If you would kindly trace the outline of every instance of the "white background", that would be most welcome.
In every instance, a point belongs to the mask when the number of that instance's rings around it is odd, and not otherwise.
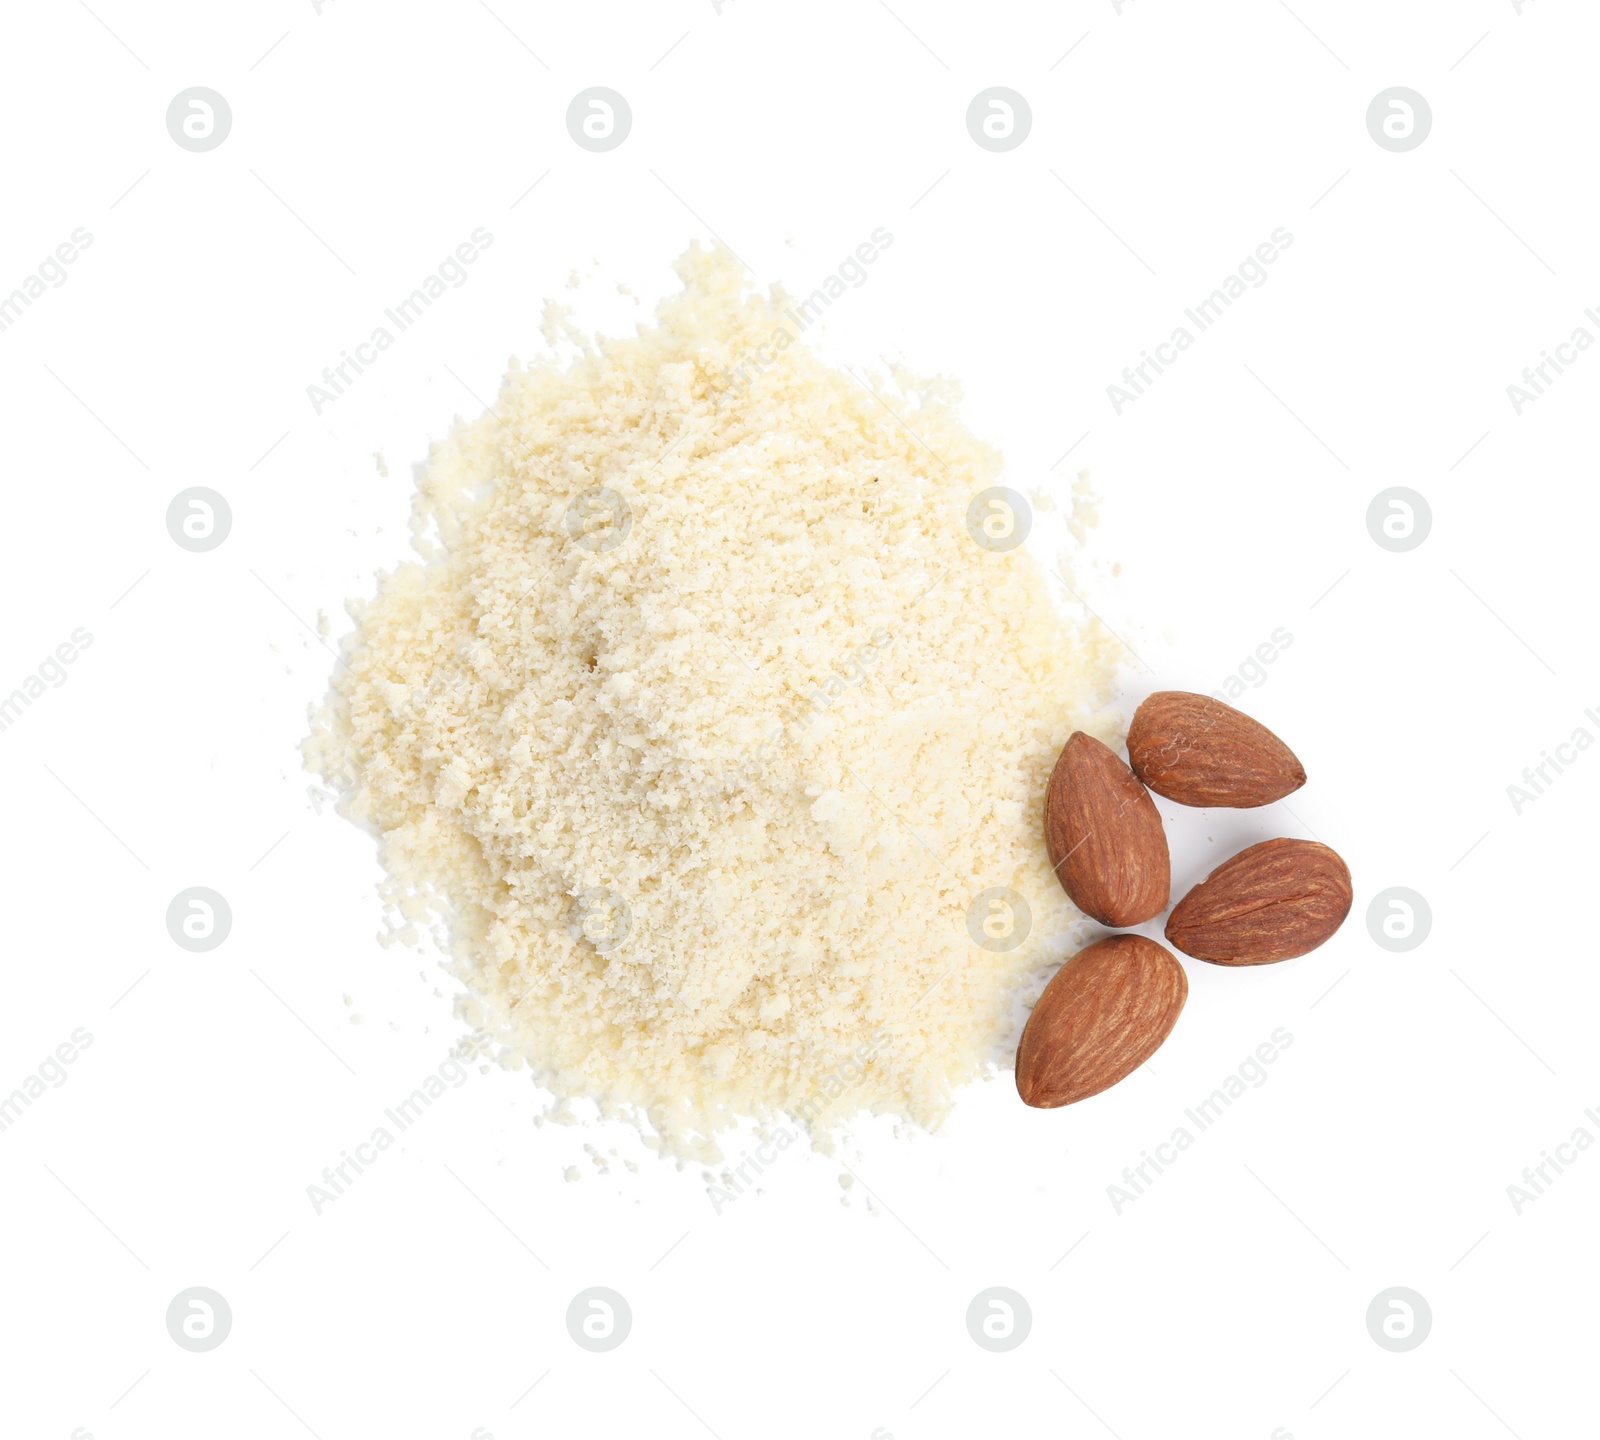
[[[0,692],[20,684],[78,626],[94,643],[0,737],[12,915],[0,1036],[5,1093],[81,1026],[94,1042],[0,1137],[5,1239],[1,1429],[36,1437],[700,1435],[1255,1437],[1592,1434],[1597,1152],[1587,1151],[1519,1215],[1506,1190],[1596,1107],[1592,750],[1517,814],[1506,789],[1600,704],[1592,640],[1595,355],[1584,356],[1519,417],[1505,388],[1600,303],[1593,246],[1596,17],[1570,0],[1414,5],[1076,0],[1058,5],[673,0],[651,5],[264,3],[246,7],[97,0],[7,11],[2,294],[82,225],[94,243],[0,338],[10,536]],[[1099,1099],[1055,1113],[1024,1110],[1005,1075],[963,1096],[944,1134],[904,1139],[871,1125],[837,1158],[789,1151],[754,1194],[716,1214],[698,1173],[653,1161],[626,1127],[535,1125],[545,1105],[523,1076],[474,1073],[319,1216],[305,1188],[440,1062],[463,1031],[432,955],[380,947],[372,843],[311,801],[295,748],[334,663],[314,627],[405,553],[411,468],[457,416],[477,414],[511,355],[540,356],[539,306],[582,272],[581,313],[615,329],[648,310],[689,238],[715,233],[766,283],[806,292],[879,225],[895,242],[828,318],[829,353],[960,376],[973,429],[1001,445],[1018,488],[1065,487],[1085,467],[1102,504],[1081,569],[1090,602],[1130,645],[1124,711],[1152,688],[1216,689],[1280,626],[1294,636],[1243,704],[1291,742],[1312,779],[1286,806],[1235,815],[1171,814],[1176,894],[1249,840],[1314,833],[1348,857],[1357,903],[1341,934],[1305,959],[1240,973],[1191,962],[1188,1011],[1151,1066]],[[456,288],[321,417],[304,389],[479,225],[495,240]],[[1293,247],[1145,396],[1117,416],[1104,388],[1281,225]],[[1269,1074],[1121,1215],[1106,1190],[1278,1026],[1295,1037]],[[634,129],[611,154],[581,151],[564,128],[568,100],[593,84],[627,96]],[[167,902],[194,884],[226,895],[234,926],[219,950],[191,955],[167,937]],[[168,501],[194,484],[226,495],[234,525],[219,550],[191,555],[167,537]],[[1027,96],[1034,127],[1016,151],[992,155],[967,136],[967,102],[993,84]],[[567,1302],[595,1284],[625,1295],[634,1327],[620,1349],[591,1355],[567,1336]],[[968,1338],[966,1305],[995,1284],[1027,1297],[1033,1329],[1019,1349],[993,1355]],[[189,1354],[166,1333],[168,1301],[197,1284],[228,1298],[233,1328],[219,1349]],[[1367,134],[1368,101],[1397,84],[1428,98],[1434,127],[1420,148],[1391,154]],[[1367,504],[1393,484],[1425,494],[1434,520],[1420,548],[1391,554],[1368,536]],[[195,84],[228,98],[233,130],[211,153],[188,153],[167,135],[167,104]],[[1394,1355],[1368,1337],[1367,1304],[1392,1285],[1420,1291],[1434,1319],[1421,1347]],[[1394,955],[1368,935],[1367,905],[1388,886],[1415,888],[1434,912],[1426,942]]]

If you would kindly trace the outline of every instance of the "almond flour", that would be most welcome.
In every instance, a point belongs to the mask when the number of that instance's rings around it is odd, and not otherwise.
[[[544,1088],[647,1123],[669,1150],[715,1158],[710,1136],[741,1119],[799,1118],[817,1135],[861,1110],[937,1125],[957,1087],[1007,1062],[1016,987],[1064,954],[1076,915],[1050,871],[1038,803],[1067,734],[1093,724],[1112,666],[1111,639],[1061,619],[1029,551],[983,549],[965,526],[971,497],[995,483],[1000,459],[963,429],[940,386],[867,387],[824,364],[799,337],[753,380],[729,387],[740,358],[773,336],[785,298],[748,293],[732,259],[692,248],[677,264],[683,286],[633,338],[586,340],[573,361],[512,368],[490,413],[460,425],[432,453],[416,500],[412,534],[421,558],[379,577],[305,748],[309,765],[343,790],[342,810],[377,833],[397,928],[438,919],[460,975]],[[974,942],[968,907],[997,887],[1026,898],[1027,938],[1007,950]]]

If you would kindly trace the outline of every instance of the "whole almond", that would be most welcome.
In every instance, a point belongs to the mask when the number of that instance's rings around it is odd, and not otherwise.
[[[1176,802],[1189,806],[1251,808],[1269,804],[1299,789],[1306,781],[1306,772],[1294,753],[1271,731],[1247,715],[1211,697],[1190,692],[1166,691],[1153,693],[1137,708],[1128,733],[1130,768],[1150,789]]]
[[[1174,1026],[1187,998],[1188,982],[1181,963],[1162,945],[1140,935],[1117,935],[1093,943],[1063,965],[1043,991],[1023,1031],[1016,1058],[1016,1081],[1019,1095],[1030,1107],[1053,1108],[1073,1103],[1106,1090],[1142,1065],[1161,1045]]]
[[[1270,963],[1303,955],[1321,945],[1336,932],[1351,908],[1353,895],[1349,869],[1338,854],[1321,843],[1294,839],[1274,839],[1249,847],[1218,867],[1175,906],[1165,926],[1166,939],[1185,954],[1214,963],[1238,966]]]
[[[1170,860],[1161,817],[1147,791],[1124,762],[1102,743],[1082,732],[1074,732],[1061,752],[1046,791],[1044,825],[1048,853],[1063,888],[1082,912],[1112,928],[1131,926],[1149,920],[1165,909],[1170,899]]]

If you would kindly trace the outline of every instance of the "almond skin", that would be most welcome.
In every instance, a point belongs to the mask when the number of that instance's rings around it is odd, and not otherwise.
[[[1247,715],[1211,697],[1190,692],[1166,691],[1153,693],[1137,708],[1128,734],[1130,766],[1144,784],[1166,798],[1189,806],[1251,808],[1267,805],[1299,789],[1306,781],[1305,769],[1291,750],[1271,731]]]
[[[1147,791],[1124,762],[1102,743],[1083,732],[1073,732],[1058,759],[1045,795],[1044,829],[1048,853],[1064,890],[1082,912],[1103,924],[1120,928],[1142,923],[1163,912],[1170,900],[1170,861],[1162,819]]]
[[[1158,1049],[1174,1026],[1187,998],[1188,982],[1181,964],[1165,947],[1140,935],[1117,935],[1093,943],[1063,965],[1043,991],[1023,1031],[1016,1058],[1016,1084],[1023,1102],[1036,1108],[1056,1108],[1101,1093],[1138,1068]]]
[[[1353,894],[1350,873],[1340,855],[1317,842],[1279,838],[1251,846],[1223,863],[1182,899],[1169,916],[1164,932],[1169,942],[1184,953],[1209,962],[1235,966],[1265,964],[1300,956],[1320,946],[1335,933],[1351,909]]]

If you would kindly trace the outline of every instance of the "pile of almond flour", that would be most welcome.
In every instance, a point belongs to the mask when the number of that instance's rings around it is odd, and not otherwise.
[[[400,922],[435,916],[446,924],[455,966],[544,1087],[644,1121],[671,1150],[713,1156],[707,1137],[742,1118],[796,1117],[819,1131],[862,1109],[936,1125],[957,1086],[1008,1060],[1013,991],[1062,952],[1076,914],[1050,871],[1039,811],[1052,763],[1071,730],[1095,725],[1115,642],[1062,621],[1027,550],[985,550],[967,530],[968,502],[994,482],[1000,463],[934,394],[868,389],[787,337],[775,298],[747,293],[732,259],[692,248],[676,266],[684,284],[635,337],[592,341],[572,362],[511,369],[491,413],[457,428],[432,454],[414,508],[418,560],[387,573],[364,605],[306,749],[309,765],[342,789],[344,813],[375,830]],[[1008,951],[975,944],[967,912],[982,891],[1017,891],[1032,911],[1027,940]]]

